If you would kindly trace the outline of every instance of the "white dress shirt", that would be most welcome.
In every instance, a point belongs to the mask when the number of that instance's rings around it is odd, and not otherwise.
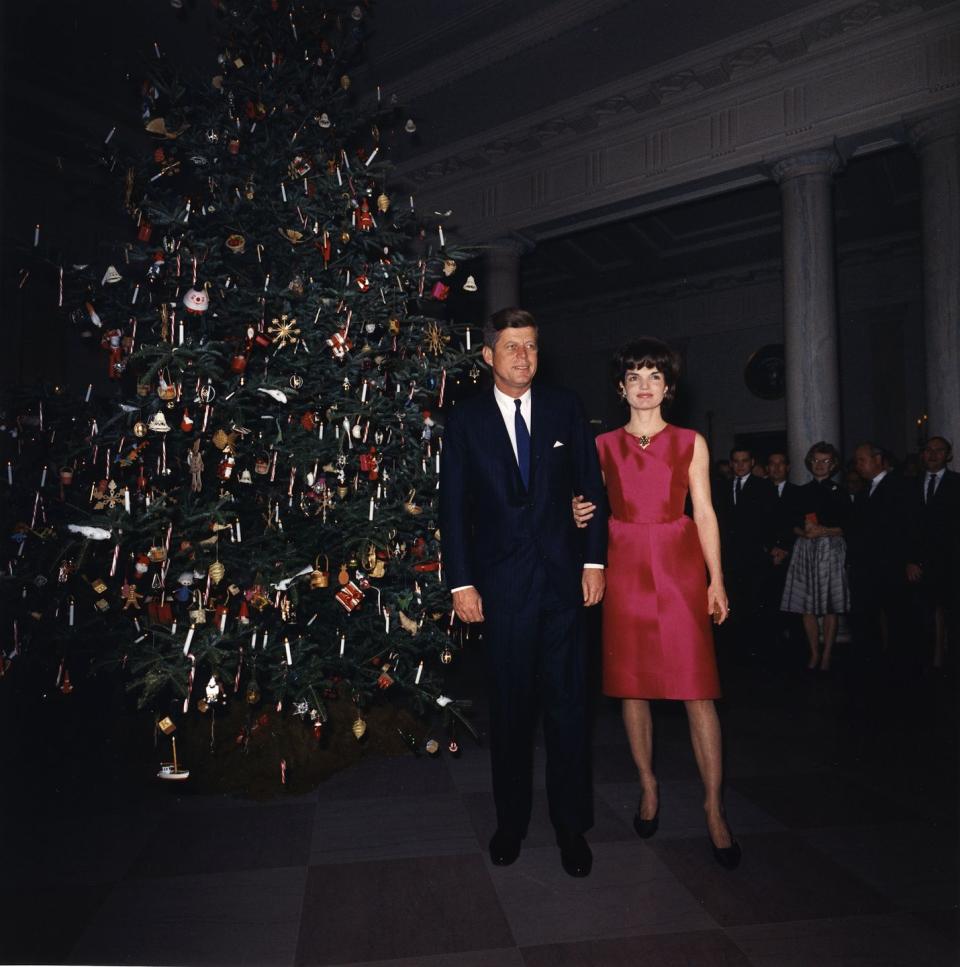
[[[881,470],[870,482],[870,488],[868,496],[872,496],[877,487],[887,474],[888,470]]]
[[[515,398],[504,393],[495,386],[494,391],[494,396],[503,418],[509,436],[515,459],[517,458],[517,450],[515,424],[515,415],[516,411]],[[519,398],[521,402],[520,412],[532,437],[532,423],[531,390],[529,389]]]
[[[930,485],[930,477],[935,479],[932,497],[936,494],[946,470],[946,467],[937,472],[926,472],[924,483],[924,500],[926,503],[927,497],[927,491]]]

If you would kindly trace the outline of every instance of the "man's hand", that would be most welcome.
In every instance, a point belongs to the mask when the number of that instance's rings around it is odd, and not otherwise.
[[[585,500],[583,495],[577,495],[572,500],[572,506],[574,521],[577,527],[582,529],[586,527],[589,520],[593,518],[596,508],[595,504]]]
[[[605,571],[600,568],[584,568],[582,572],[582,586],[585,606],[592,606],[598,604],[602,598],[605,590]]]
[[[484,621],[482,600],[476,588],[470,587],[452,592],[453,606],[457,616],[465,623],[478,623]]]

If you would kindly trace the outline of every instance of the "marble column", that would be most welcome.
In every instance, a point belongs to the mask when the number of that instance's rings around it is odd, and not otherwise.
[[[501,308],[520,305],[519,282],[519,264],[521,255],[530,250],[531,246],[519,239],[501,238],[493,241],[484,246],[485,256],[485,289],[484,304],[487,317]]]
[[[960,107],[919,120],[910,126],[909,134],[921,164],[923,235],[924,327],[926,369],[927,425],[930,435],[944,435],[960,448]]]
[[[811,444],[824,439],[842,449],[836,301],[832,179],[841,162],[833,150],[822,150],[800,154],[775,163],[771,172],[780,186],[782,209],[784,326],[787,435],[792,479],[801,483],[809,477],[802,460]]]

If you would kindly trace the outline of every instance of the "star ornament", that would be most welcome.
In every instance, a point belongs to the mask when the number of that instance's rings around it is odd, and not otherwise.
[[[450,336],[442,332],[439,326],[436,322],[430,322],[426,327],[424,333],[424,340],[427,350],[438,357],[443,353],[446,345],[450,340]]]
[[[280,348],[298,342],[301,331],[297,324],[297,319],[289,317],[285,313],[278,318],[274,318],[266,331],[271,335],[273,341]]]

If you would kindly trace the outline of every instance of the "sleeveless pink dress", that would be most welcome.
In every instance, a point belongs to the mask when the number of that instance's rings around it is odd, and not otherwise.
[[[683,513],[696,432],[670,425],[653,437],[646,451],[623,427],[599,436],[596,442],[610,505],[608,560],[603,610],[603,692],[609,696],[649,699],[713,699],[720,695],[712,627],[707,609],[707,576],[695,523]]]

